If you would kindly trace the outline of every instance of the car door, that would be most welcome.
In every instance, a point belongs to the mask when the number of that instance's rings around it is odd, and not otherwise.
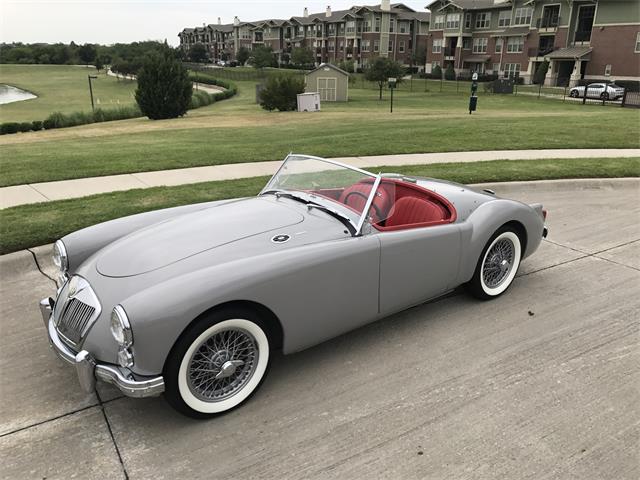
[[[382,314],[389,314],[419,303],[439,295],[456,286],[454,283],[458,273],[461,243],[460,229],[458,223],[392,231],[380,232],[379,237],[381,246],[380,261],[380,310]]]

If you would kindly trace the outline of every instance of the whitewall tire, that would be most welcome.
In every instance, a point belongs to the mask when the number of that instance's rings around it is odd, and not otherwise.
[[[196,322],[177,342],[169,356],[165,368],[165,395],[170,404],[186,415],[198,418],[212,416],[230,411],[244,402],[255,392],[265,377],[270,361],[271,346],[267,333],[259,319],[251,312],[220,312]]]

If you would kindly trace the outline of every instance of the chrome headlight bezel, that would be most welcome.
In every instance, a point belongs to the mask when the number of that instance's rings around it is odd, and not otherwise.
[[[110,331],[115,341],[121,346],[127,348],[133,344],[133,334],[129,320],[125,311],[121,305],[116,305],[112,311],[110,321]]]
[[[54,245],[53,250],[52,259],[55,266],[59,269],[61,273],[65,273],[69,269],[68,256],[64,243],[60,240],[57,240]]]

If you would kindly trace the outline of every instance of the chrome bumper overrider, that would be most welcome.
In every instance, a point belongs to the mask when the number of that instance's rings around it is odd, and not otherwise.
[[[50,344],[52,348],[61,359],[75,366],[79,381],[84,391],[88,393],[94,392],[96,379],[115,385],[121,392],[127,396],[140,398],[158,395],[164,391],[164,381],[162,376],[152,377],[147,377],[143,380],[136,380],[130,372],[115,365],[103,364],[98,364],[88,351],[83,350],[76,354],[67,347],[60,339],[54,325],[52,315],[53,299],[47,298],[40,301],[40,308]]]

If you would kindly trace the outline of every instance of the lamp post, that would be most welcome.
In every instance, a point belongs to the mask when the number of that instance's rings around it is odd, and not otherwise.
[[[92,88],[92,84],[91,80],[93,79],[97,79],[98,77],[96,76],[88,75],[88,79],[90,94],[91,99],[92,111],[95,111],[94,100]]]
[[[389,88],[391,91],[390,112],[391,113],[393,113],[393,93],[396,86],[397,80],[396,78],[390,77],[388,79],[388,84]]]
[[[477,105],[477,98],[476,94],[478,86],[477,79],[478,81],[478,75],[475,71],[472,76],[471,93],[469,104],[469,114],[472,114],[473,111],[476,111]]]

